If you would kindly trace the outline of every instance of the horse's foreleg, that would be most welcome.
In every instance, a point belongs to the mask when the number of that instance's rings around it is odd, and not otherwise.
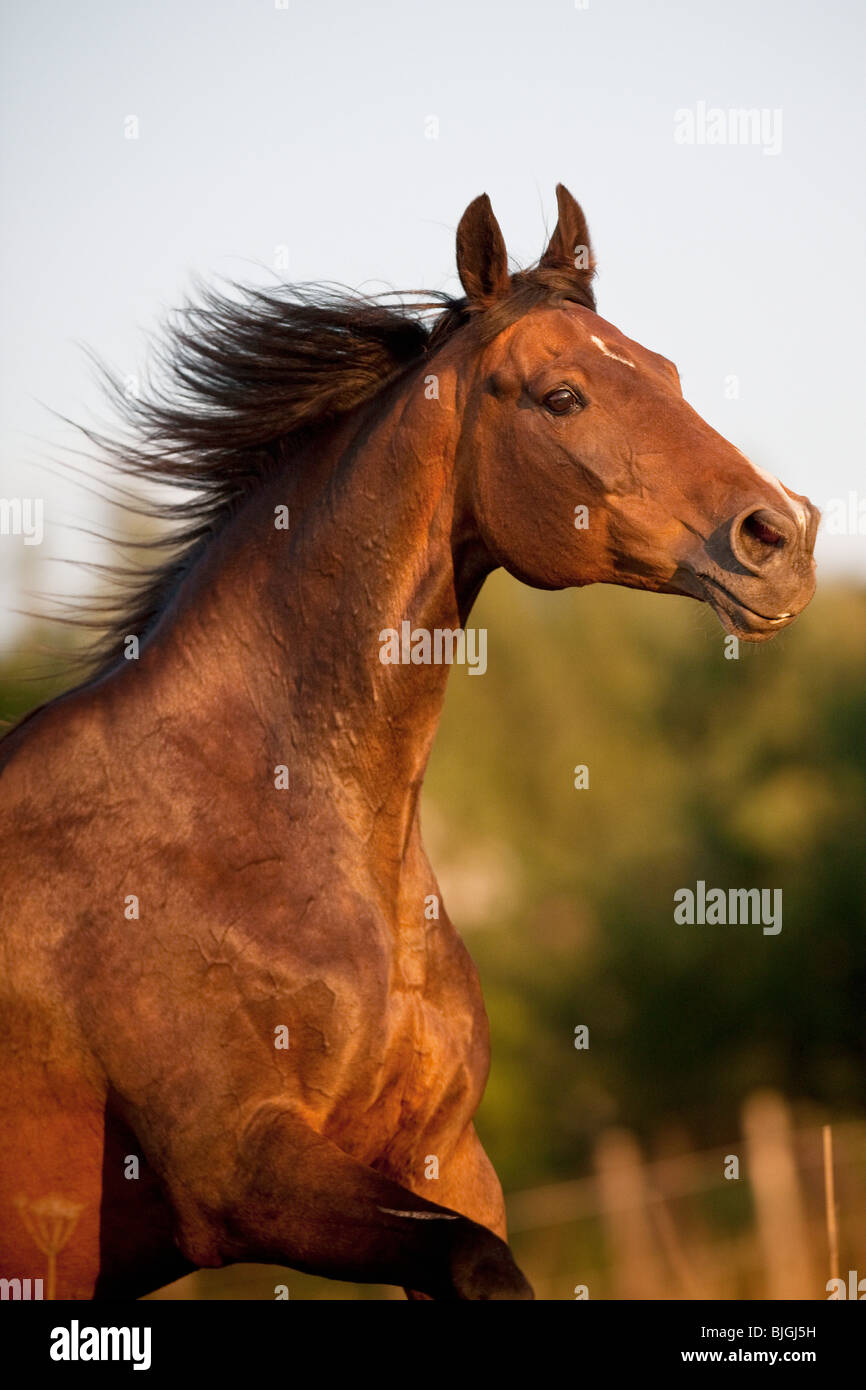
[[[423,1198],[354,1159],[291,1114],[275,1106],[261,1106],[241,1137],[231,1179],[219,1183],[219,1202],[209,1180],[201,1190],[210,1189],[208,1200],[190,1199],[198,1186],[186,1172],[174,1187],[182,1251],[199,1266],[240,1260],[282,1263],[311,1273],[339,1279],[405,1285],[437,1299],[523,1299],[533,1297],[505,1242],[482,1225]]]
[[[419,1175],[406,1173],[406,1180],[415,1190],[424,1189],[434,1192],[440,1202],[496,1233],[502,1240],[506,1240],[505,1206],[500,1182],[493,1166],[481,1143],[472,1124],[464,1132],[452,1155],[442,1160],[435,1181],[426,1177],[427,1157],[419,1166]],[[412,1300],[425,1299],[426,1295],[412,1288],[406,1288],[407,1297]]]

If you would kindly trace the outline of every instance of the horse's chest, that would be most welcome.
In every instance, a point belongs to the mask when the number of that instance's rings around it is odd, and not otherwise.
[[[365,1084],[340,1089],[345,1098],[332,1112],[328,1129],[341,1145],[369,1163],[382,1156],[416,1155],[420,1148],[431,1152],[451,1134],[458,1135],[473,1116],[483,1092],[489,1061],[487,1022],[475,969],[450,925],[431,919],[425,929],[402,933],[389,958],[389,983],[379,1011],[369,1014],[342,1062],[357,1078],[362,1070]]]
[[[435,933],[429,933],[425,951],[419,941],[404,944],[399,969],[404,982],[394,1009],[384,1095],[390,1102],[391,1119],[400,1131],[413,1129],[433,1136],[439,1127],[452,1127],[469,1122],[482,1096],[489,1063],[487,1020],[474,967],[467,970],[461,947],[456,959],[451,952],[442,953]]]
[[[437,1004],[417,994],[392,1002],[388,1025],[374,1056],[369,1090],[365,1099],[358,1091],[346,1105],[339,1104],[327,1129],[342,1147],[367,1163],[383,1164],[399,1172],[409,1171],[429,1153],[444,1151],[469,1123],[480,1099],[486,1077],[486,1062],[474,1044],[471,1027],[447,1016]]]

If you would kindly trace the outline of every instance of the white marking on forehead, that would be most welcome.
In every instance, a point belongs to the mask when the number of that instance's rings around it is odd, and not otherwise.
[[[592,335],[591,342],[603,353],[610,358],[630,367],[636,370],[636,364],[616,353],[605,344],[599,337]]]

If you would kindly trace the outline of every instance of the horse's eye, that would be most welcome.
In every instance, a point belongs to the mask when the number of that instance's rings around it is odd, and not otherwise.
[[[563,415],[581,409],[584,403],[573,390],[563,387],[553,390],[544,397],[543,403],[550,412],[556,415]]]

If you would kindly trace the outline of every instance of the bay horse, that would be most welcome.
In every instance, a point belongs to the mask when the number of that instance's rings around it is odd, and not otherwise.
[[[535,268],[513,271],[487,195],[472,201],[458,225],[456,254],[464,296],[415,304],[307,289],[204,291],[168,338],[168,376],[137,398],[116,393],[132,430],[103,444],[126,475],[189,490],[182,504],[154,503],[177,524],[146,566],[126,569],[97,664],[86,681],[27,716],[2,742],[0,1273],[9,1280],[46,1277],[58,1298],[138,1297],[193,1269],[247,1260],[279,1264],[332,1278],[399,1285],[417,1299],[528,1299],[534,1295],[507,1247],[502,1188],[472,1126],[489,1068],[489,1029],[475,967],[447,915],[421,841],[418,798],[447,683],[448,663],[381,660],[384,631],[462,631],[484,579],[498,566],[539,589],[607,583],[704,600],[740,639],[760,642],[790,624],[813,595],[816,510],[729,444],[684,401],[675,367],[596,314],[593,253],[582,209],[560,184],[556,229]]]

